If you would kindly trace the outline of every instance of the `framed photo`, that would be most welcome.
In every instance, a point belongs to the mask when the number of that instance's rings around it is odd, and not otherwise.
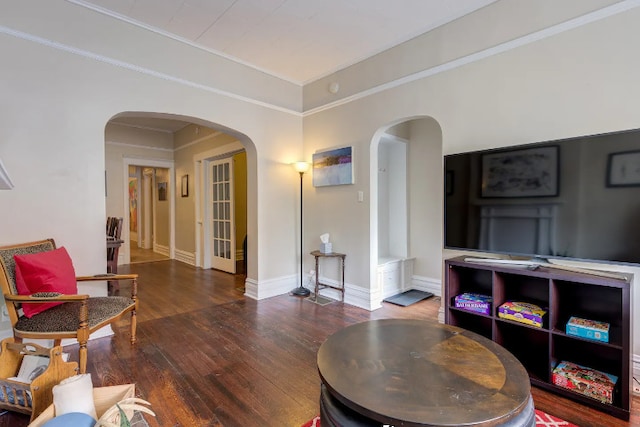
[[[490,198],[545,197],[558,196],[558,171],[559,163],[558,154],[559,150],[558,146],[546,146],[508,151],[494,152],[482,155],[482,178],[481,197]]]
[[[631,151],[612,153],[608,155],[607,172],[607,179],[606,183],[607,187],[623,187],[640,186],[640,151]]]
[[[167,199],[167,182],[159,182],[158,185],[158,200],[161,201],[166,201]]]
[[[353,146],[338,148],[317,152],[312,156],[313,180],[313,187],[354,184],[353,153]]]
[[[188,175],[183,175],[181,179],[181,197],[188,197],[189,193],[189,188]]]

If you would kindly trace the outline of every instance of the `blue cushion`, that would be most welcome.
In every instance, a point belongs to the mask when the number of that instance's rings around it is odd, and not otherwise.
[[[88,414],[82,413],[74,412],[72,413],[68,413],[55,417],[43,424],[43,427],[67,427],[71,426],[76,427],[92,427],[96,424],[96,420]]]

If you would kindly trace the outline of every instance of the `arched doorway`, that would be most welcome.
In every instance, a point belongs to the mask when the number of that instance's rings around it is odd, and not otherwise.
[[[429,116],[403,119],[382,127],[375,134],[370,145],[370,180],[371,184],[370,227],[371,246],[370,251],[371,290],[375,306],[379,306],[384,297],[410,289],[417,289],[441,295],[442,223],[442,205],[428,202],[434,200],[442,200],[443,185],[442,158],[442,133],[438,122]]]
[[[242,238],[255,232],[257,203],[254,199],[256,157],[254,144],[247,136],[214,123],[191,117],[155,113],[128,112],[115,115],[105,127],[105,150],[107,185],[109,189],[106,207],[108,216],[122,216],[126,222],[124,229],[129,229],[127,186],[128,166],[134,165],[167,168],[166,191],[166,202],[170,225],[168,251],[169,257],[197,266],[201,266],[202,241],[208,239],[200,233],[207,210],[198,208],[207,190],[208,182],[203,181],[199,166],[203,153],[218,149],[218,156],[232,155],[240,151],[245,153],[243,182],[245,186],[244,199],[239,205],[243,211]],[[254,266],[257,261],[257,254],[251,254],[246,270],[248,275],[255,270]],[[129,235],[123,234],[124,246],[128,243]],[[242,247],[236,253],[242,255],[247,252]],[[225,151],[232,142],[234,148],[230,151]],[[129,261],[124,253],[121,263]],[[154,203],[159,203],[158,197],[154,195]]]

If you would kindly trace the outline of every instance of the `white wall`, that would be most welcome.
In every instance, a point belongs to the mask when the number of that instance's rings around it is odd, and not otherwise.
[[[313,188],[308,176],[305,180],[305,272],[314,262],[306,252],[317,247],[319,233],[330,232],[335,250],[347,253],[346,282],[366,300],[373,280],[370,264],[371,220],[370,145],[378,129],[416,117],[433,117],[434,125],[429,131],[442,141],[420,154],[428,158],[430,180],[421,189],[410,179],[411,202],[428,207],[419,221],[412,217],[411,230],[416,233],[425,222],[431,244],[415,262],[423,276],[440,278],[441,236],[433,231],[442,226],[442,154],[497,147],[640,127],[637,41],[640,37],[640,10],[634,9],[604,18],[597,14],[569,29],[561,23],[610,4],[611,0],[536,1],[501,1],[437,30],[303,88],[306,112],[301,116],[302,88],[95,13],[63,0],[43,2],[23,1],[4,6],[0,19],[0,94],[0,156],[16,188],[0,192],[0,213],[1,242],[16,242],[50,236],[69,249],[79,274],[104,271],[104,216],[105,124],[117,113],[134,111],[180,114],[213,129],[218,126],[231,130],[247,149],[248,175],[249,292],[259,298],[295,287],[299,257],[297,229],[298,177],[288,164],[323,148],[350,145],[354,147],[355,185]],[[339,81],[341,89],[336,98],[325,94],[329,81]],[[531,33],[555,24],[561,26],[532,38]],[[640,339],[635,335],[634,352],[640,355]],[[364,193],[363,203],[357,201],[358,190]]]
[[[372,190],[366,177],[369,163],[369,148],[375,129],[406,119],[423,116],[433,117],[441,129],[441,155],[451,153],[556,139],[640,127],[640,117],[637,113],[640,102],[640,86],[636,77],[640,68],[640,56],[635,54],[640,33],[640,9],[611,16],[474,61],[453,64],[422,78],[393,87],[386,87],[365,96],[358,96],[306,113],[304,120],[305,151],[308,157],[317,150],[336,145],[353,145],[356,153],[356,185],[314,189],[307,186],[306,199],[307,225],[305,229],[307,242],[325,230],[333,233],[335,250],[347,253],[347,283],[367,287],[374,279],[368,264],[369,232],[369,204]],[[442,166],[440,158],[431,180],[422,189],[413,177],[408,186],[421,193],[434,209],[426,210],[420,224],[442,224]],[[442,258],[441,244],[422,254],[416,260],[416,268],[441,276],[441,262],[435,267],[431,262]],[[355,77],[341,74],[326,77],[340,82],[342,88]],[[640,335],[634,335],[634,353],[640,354]],[[365,203],[356,203],[357,190],[365,191]],[[413,223],[410,240],[425,237],[414,233],[417,224]],[[430,153],[420,153],[427,162],[429,154],[438,155],[436,149]],[[627,270],[621,266],[608,266],[612,269]],[[410,153],[410,160],[418,161],[417,157]],[[441,234],[429,238],[441,240]],[[375,74],[374,69],[368,68],[367,72]],[[634,307],[639,305],[635,296]]]
[[[110,63],[108,55],[122,57],[130,46],[117,40],[119,24],[105,30],[104,34],[114,34],[114,40],[83,38],[84,30],[75,32],[75,23],[64,25],[74,16],[72,4],[62,1],[51,1],[29,9],[20,2],[4,7],[0,20],[0,54],[4,59],[0,72],[0,107],[3,113],[0,119],[0,156],[15,185],[13,190],[0,192],[0,206],[13,208],[1,210],[0,236],[3,243],[20,242],[50,236],[69,250],[79,274],[91,274],[105,271],[104,221],[106,216],[105,187],[105,127],[110,118],[119,113],[129,111],[170,112],[213,125],[221,123],[236,131],[247,148],[249,200],[248,233],[256,238],[251,239],[248,278],[254,287],[254,296],[260,296],[260,286],[294,287],[296,275],[295,225],[296,187],[290,185],[290,162],[299,157],[301,142],[301,119],[295,112],[279,106],[269,107],[217,92],[211,88],[193,85]],[[105,24],[103,16],[82,13],[82,29]],[[185,48],[181,55],[186,73],[190,72],[194,48]],[[76,44],[106,56],[97,61],[72,48]],[[46,40],[6,33],[13,27],[50,40]],[[145,34],[150,43],[161,43],[162,36]],[[175,66],[176,62],[167,57],[162,67]],[[256,87],[257,97],[272,90]],[[283,88],[281,101],[287,104],[288,90]],[[264,208],[267,206],[283,206],[282,211]],[[143,56],[129,51],[132,60]],[[257,81],[269,80],[262,73]],[[252,88],[254,81],[247,81],[247,87]]]

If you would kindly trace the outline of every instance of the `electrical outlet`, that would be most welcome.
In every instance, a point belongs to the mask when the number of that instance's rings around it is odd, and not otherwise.
[[[9,320],[8,314],[6,306],[3,305],[1,308],[0,313],[0,322],[10,321]]]
[[[633,383],[632,392],[635,394],[640,395],[640,383],[634,376],[633,378],[632,385]]]

